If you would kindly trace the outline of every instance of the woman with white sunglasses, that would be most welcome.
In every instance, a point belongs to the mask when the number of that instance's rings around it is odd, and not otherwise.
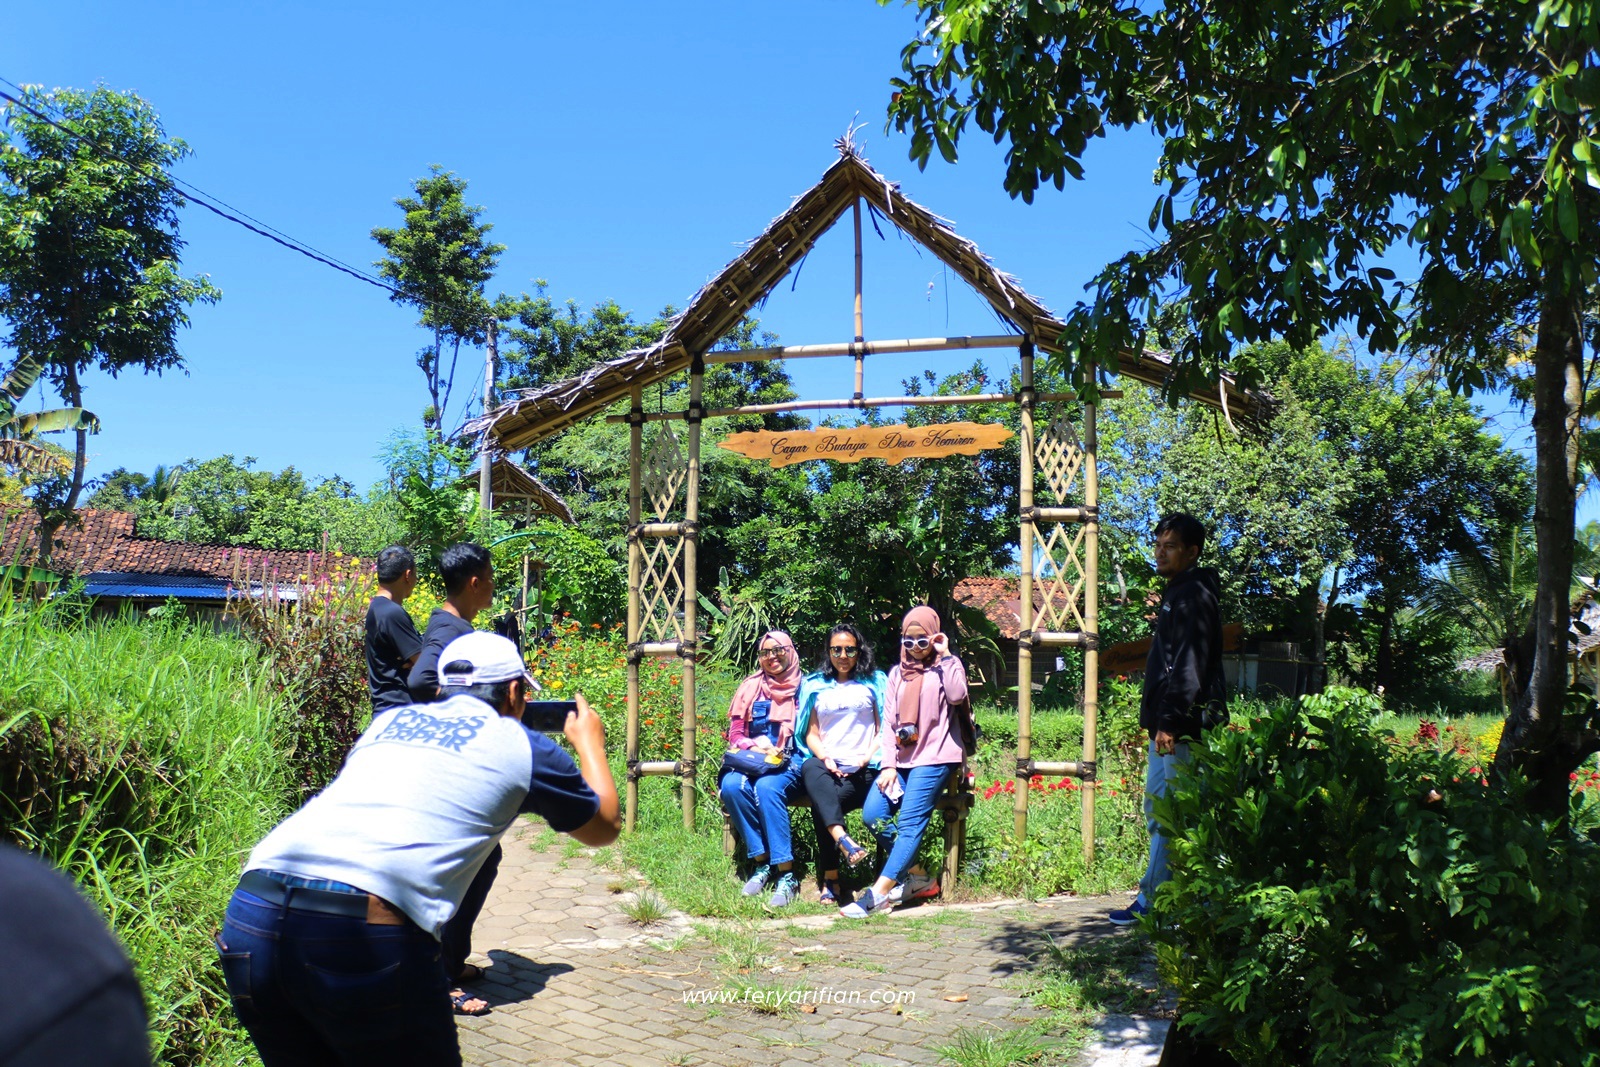
[[[932,897],[940,892],[939,884],[914,862],[937,799],[952,773],[958,773],[966,756],[950,707],[968,698],[967,676],[962,661],[951,653],[937,613],[926,605],[909,610],[902,621],[900,661],[889,673],[881,745],[881,770],[863,808],[863,819],[889,853],[876,883],[840,912],[846,917],[857,918],[888,910],[904,900]]]

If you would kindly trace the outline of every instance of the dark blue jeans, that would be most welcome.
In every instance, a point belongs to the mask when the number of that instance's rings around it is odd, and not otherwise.
[[[369,924],[363,919],[324,915],[267,903],[242,890],[235,890],[216,944],[235,1012],[255,1043],[264,1067],[375,1067],[461,1065],[461,1056],[437,939],[413,924],[398,926]]]

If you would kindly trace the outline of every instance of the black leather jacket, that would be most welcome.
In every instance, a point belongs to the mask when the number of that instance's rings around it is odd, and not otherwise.
[[[1170,579],[1161,601],[1145,673],[1139,725],[1152,735],[1161,730],[1180,738],[1198,738],[1203,730],[1226,718],[1226,693],[1221,654],[1222,636],[1219,607],[1220,582],[1214,569],[1193,567]]]

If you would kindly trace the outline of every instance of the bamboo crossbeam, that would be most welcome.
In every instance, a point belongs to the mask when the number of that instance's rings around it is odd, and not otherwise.
[[[636,764],[636,773],[641,776],[677,776],[681,770],[678,761],[645,761]]]
[[[1094,521],[1097,517],[1097,508],[1083,507],[1036,507],[1022,514],[1021,521],[1036,523],[1045,522],[1068,523],[1084,523]]]
[[[815,401],[803,400],[706,410],[705,417],[711,417],[788,412],[804,410],[859,409],[886,407],[950,406],[979,403],[1019,403],[1019,395],[1010,393],[985,393],[950,396],[923,396],[834,399]],[[646,422],[687,420],[687,410],[645,413],[644,418]],[[1034,395],[1035,402],[1062,401],[1076,401],[1077,395],[1070,393],[1044,393]],[[621,423],[629,420],[627,414],[606,416],[607,423]]]
[[[633,646],[642,655],[660,657],[675,657],[680,655],[683,647],[682,642],[674,641],[664,642],[640,642]]]
[[[661,538],[684,536],[687,524],[680,522],[659,522],[657,523],[642,523],[632,528],[638,537]]]
[[[1032,635],[1032,642],[1033,646],[1054,647],[1072,646],[1079,647],[1088,647],[1090,643],[1089,635],[1083,632],[1075,631],[1035,631]]]
[[[1021,340],[1017,335],[973,335],[965,336],[901,339],[829,343],[707,352],[704,358],[708,364],[768,361],[777,359],[810,358],[868,355],[903,354],[968,349],[1016,348]]]
[[[1019,762],[1018,777],[1030,777],[1036,775],[1083,778],[1088,776],[1088,770],[1084,763],[1077,761],[1041,761],[1029,760],[1024,764]]]

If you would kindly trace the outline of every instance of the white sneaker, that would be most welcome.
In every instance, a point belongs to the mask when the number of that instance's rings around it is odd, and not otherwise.
[[[852,903],[840,909],[841,917],[856,919],[863,919],[871,915],[883,913],[893,909],[897,905],[891,894],[877,895],[869,888],[861,892]]]
[[[927,875],[913,874],[906,875],[905,879],[889,891],[889,898],[897,904],[915,900],[928,899],[939,895],[940,887],[937,880]]]

